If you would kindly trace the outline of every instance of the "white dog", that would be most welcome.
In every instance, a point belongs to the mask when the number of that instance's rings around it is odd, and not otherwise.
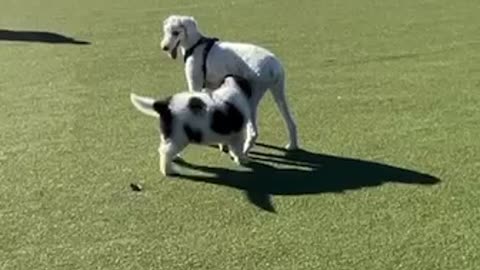
[[[138,110],[148,115],[160,118],[160,137],[161,141],[159,149],[160,159],[160,171],[165,175],[177,174],[172,164],[173,158],[183,150],[189,143],[202,144],[210,144],[215,143],[224,144],[229,147],[230,154],[236,163],[240,164],[248,160],[243,149],[247,147],[246,134],[247,123],[251,122],[251,113],[249,103],[251,96],[251,89],[246,80],[235,76],[227,76],[221,87],[212,92],[184,92],[176,94],[164,100],[156,100],[131,94],[131,101]]]
[[[289,137],[289,142],[285,148],[294,149],[298,148],[296,125],[288,106],[285,94],[285,74],[282,65],[275,55],[265,49],[255,45],[241,43],[221,42],[214,38],[207,38],[202,34],[193,17],[173,15],[165,19],[163,26],[164,36],[161,42],[162,50],[167,51],[171,57],[175,60],[179,46],[184,57],[185,67],[185,73],[188,85],[189,91],[201,91],[205,88],[212,90],[218,88],[226,74],[233,74],[247,79],[252,88],[252,96],[250,100],[252,122],[248,125],[247,152],[253,145],[258,135],[257,122],[257,107],[265,92],[270,89],[276,103],[287,125]]]

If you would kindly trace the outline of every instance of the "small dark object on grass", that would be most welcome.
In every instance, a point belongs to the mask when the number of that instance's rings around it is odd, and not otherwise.
[[[131,182],[130,187],[132,190],[133,191],[138,192],[143,191],[143,188],[141,184],[132,183]]]

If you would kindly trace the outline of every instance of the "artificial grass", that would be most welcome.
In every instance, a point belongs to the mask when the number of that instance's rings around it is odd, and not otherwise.
[[[479,264],[479,181],[480,61],[478,4],[474,1],[294,1],[137,1],[49,1],[3,0],[0,9],[0,24],[5,30],[51,32],[91,44],[79,44],[0,40],[0,230],[0,269],[475,269]],[[253,169],[237,168],[226,156],[211,148],[190,147],[183,156],[190,168],[184,169],[188,177],[169,179],[161,177],[158,169],[156,121],[138,113],[127,98],[130,92],[161,97],[186,89],[181,61],[173,62],[159,50],[161,21],[171,13],[195,15],[204,32],[223,39],[252,42],[271,49],[282,59],[288,74],[288,96],[299,127],[302,152],[287,154],[278,148],[287,142],[282,120],[268,95],[260,108],[260,141],[267,145],[255,147]],[[129,183],[143,183],[143,192],[132,192]]]

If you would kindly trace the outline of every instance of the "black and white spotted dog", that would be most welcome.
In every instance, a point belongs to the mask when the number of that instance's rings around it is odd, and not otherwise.
[[[130,94],[131,101],[136,108],[145,114],[160,118],[160,144],[159,149],[161,174],[170,175],[177,173],[172,163],[173,158],[177,155],[190,143],[199,144],[224,144],[228,146],[230,155],[237,164],[245,162],[247,158],[245,149],[249,147],[246,142],[247,134],[246,125],[251,122],[251,110],[249,104],[249,99],[252,93],[249,84],[246,80],[239,77],[229,75],[224,80],[223,84],[216,90],[212,92],[182,92],[174,95],[164,100],[157,100]]]

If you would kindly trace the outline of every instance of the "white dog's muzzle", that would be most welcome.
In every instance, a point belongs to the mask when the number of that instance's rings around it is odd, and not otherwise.
[[[162,49],[162,50],[167,51],[169,56],[173,59],[176,59],[178,53],[178,49],[180,42],[180,40],[177,40],[174,46],[170,47],[169,46],[161,45]]]
[[[178,40],[171,50],[170,49],[169,54],[172,59],[176,59],[178,53],[178,49],[180,42],[180,40]]]

